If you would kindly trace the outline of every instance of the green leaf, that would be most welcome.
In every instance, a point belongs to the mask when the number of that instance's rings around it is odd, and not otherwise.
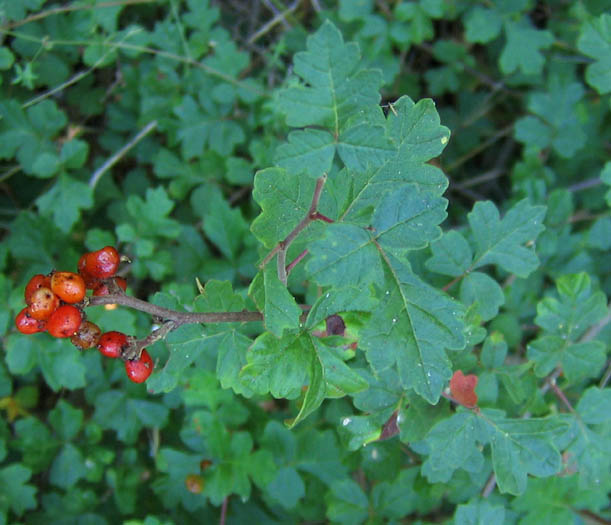
[[[529,490],[512,501],[512,508],[523,513],[520,522],[526,525],[534,525],[538,523],[569,523],[581,520],[579,509],[584,506],[590,508],[603,509],[608,503],[608,497],[603,490],[579,489],[577,476],[567,476],[565,477],[555,477],[548,480],[536,479],[529,481]]]
[[[454,517],[454,521],[455,525],[487,525],[491,523],[505,523],[505,510],[503,506],[499,505],[494,505],[487,501],[479,500],[475,500],[467,504],[458,505]]]
[[[379,90],[382,83],[382,75],[376,71],[359,70],[360,52],[356,43],[345,44],[341,34],[331,22],[325,21],[317,32],[307,38],[307,51],[296,53],[294,57],[294,72],[308,85],[295,85],[280,91],[278,99],[278,109],[285,114],[288,125],[298,127],[318,125],[328,128],[337,136],[350,117],[358,113],[361,107],[366,106],[377,105],[380,99]]]
[[[368,382],[364,379],[344,361],[344,357],[340,348],[328,346],[323,340],[313,339],[319,359],[322,365],[322,370],[324,374],[325,388],[325,396],[331,398],[338,398],[347,395],[351,395],[366,390],[369,386]]]
[[[304,173],[313,177],[318,177],[330,171],[335,152],[335,141],[332,135],[326,131],[312,129],[291,132],[288,136],[288,142],[279,146],[276,150],[274,161],[288,172],[297,174]]]
[[[276,270],[272,265],[268,265],[263,271],[265,300],[264,307],[264,322],[266,329],[278,337],[281,337],[286,330],[295,330],[299,328],[300,322],[301,311],[294,298],[287,288],[279,279]]]
[[[510,209],[501,220],[496,206],[491,201],[477,202],[467,217],[472,231],[477,248],[473,265],[474,269],[490,264],[496,264],[506,271],[513,273],[521,277],[526,277],[536,269],[539,263],[538,259],[533,250],[527,248],[522,245],[534,241],[544,228],[543,219],[546,210],[544,206],[533,206],[524,200],[519,202]]]
[[[372,292],[367,288],[362,288],[351,286],[343,288],[333,288],[317,299],[313,306],[309,311],[305,326],[307,329],[311,329],[333,314],[352,311],[371,312],[376,306],[378,301],[372,296]]]
[[[57,404],[54,409],[49,412],[49,421],[60,438],[66,441],[70,441],[78,434],[82,427],[84,416],[82,410],[74,408],[64,400],[60,400]]]
[[[602,389],[595,387],[590,387],[582,395],[576,407],[576,410],[585,424],[601,424],[611,419],[611,389]]]
[[[611,92],[611,15],[607,13],[603,13],[598,17],[590,21],[585,22],[581,29],[580,35],[577,41],[577,46],[580,51],[589,56],[595,59],[594,63],[587,66],[586,71],[586,81],[602,95]]]
[[[468,273],[462,281],[460,287],[459,295],[462,303],[467,306],[474,304],[478,314],[484,321],[488,321],[497,316],[499,309],[505,302],[505,297],[502,288],[494,279],[483,273],[477,271]]]
[[[277,168],[270,168],[256,173],[253,197],[262,208],[262,212],[252,223],[251,230],[256,237],[263,243],[266,248],[273,248],[275,244],[284,239],[299,222],[306,217],[310,207],[316,183],[314,179]],[[324,191],[322,196],[318,211],[331,218],[337,217],[337,213],[331,200]],[[305,240],[319,236],[324,227],[319,221],[313,221],[299,238]]]
[[[537,317],[534,321],[544,329],[551,332],[558,331],[565,334],[572,339],[580,337],[586,328],[596,323],[607,313],[605,294],[601,291],[593,291],[589,275],[584,272],[571,274],[559,277],[556,283],[559,299],[552,297],[544,298],[537,306]]]
[[[484,409],[483,413],[487,420],[489,437],[492,451],[492,462],[499,491],[516,495],[521,494],[527,489],[527,473],[543,478],[558,473],[562,467],[562,459],[560,453],[553,443],[553,438],[567,430],[567,424],[554,415],[546,418],[516,419],[505,418],[499,411]]]
[[[203,112],[203,106],[189,95],[184,95],[182,103],[174,108],[174,112],[180,121],[177,137],[181,144],[182,157],[186,160],[201,157],[207,146],[220,155],[227,156],[232,153],[236,145],[244,141],[245,137],[243,130],[238,123],[227,119],[218,111],[208,112]]]
[[[69,232],[81,217],[81,210],[90,209],[93,205],[93,190],[88,185],[65,174],[60,174],[55,185],[48,191],[42,194],[36,201],[39,211],[44,215],[51,216],[55,224],[64,232]]]
[[[457,277],[467,272],[471,265],[472,259],[472,252],[470,246],[461,233],[455,230],[451,230],[443,234],[441,238],[435,241],[431,245],[431,249],[433,256],[426,261],[426,267],[430,270],[437,273],[453,277]]]
[[[75,447],[72,443],[66,443],[55,459],[50,469],[49,478],[52,484],[62,488],[67,489],[75,485],[78,480],[83,478],[87,475],[87,470],[83,456],[79,449]]]
[[[223,388],[231,388],[238,394],[248,397],[252,396],[253,391],[246,386],[240,377],[240,371],[247,363],[247,351],[253,340],[233,330],[213,336],[218,342],[212,344],[218,349],[216,369],[216,375]]]
[[[14,62],[14,56],[12,52],[11,52],[9,48],[2,46],[4,47],[0,47],[0,70],[7,70],[11,68]]]
[[[560,157],[570,158],[585,145],[587,136],[581,124],[576,107],[584,94],[583,86],[576,82],[564,84],[555,81],[546,92],[532,92],[528,100],[528,109],[537,117],[529,116],[517,120],[515,126],[515,137],[529,147],[534,144],[535,149],[541,149],[551,146]]]
[[[30,478],[32,473],[30,469],[19,463],[14,463],[0,469],[0,511],[7,512],[10,508],[17,516],[22,516],[25,511],[33,509],[37,506],[36,499],[37,487],[26,483]]]
[[[366,352],[368,360],[374,370],[378,372],[396,364],[403,388],[412,388],[433,405],[438,402],[440,392],[452,375],[450,362],[445,352],[446,348],[459,349],[465,346],[463,331],[463,310],[460,304],[421,280],[404,264],[392,257],[388,257],[386,283],[380,304],[362,332],[360,345]]]
[[[95,402],[95,411],[92,419],[106,429],[111,429],[115,431],[119,440],[128,443],[134,442],[143,426],[163,428],[167,421],[169,409],[161,404],[145,400],[128,398],[125,392],[117,390],[106,390],[97,396]]]
[[[500,68],[504,74],[509,74],[514,72],[519,69],[525,74],[530,75],[536,75],[541,73],[545,60],[545,58],[540,50],[549,48],[554,41],[554,37],[552,33],[548,31],[538,30],[531,25],[527,18],[523,18],[518,21],[506,20],[504,24],[506,39],[506,44],[501,54],[499,61]]]
[[[484,459],[478,444],[485,444],[489,441],[486,426],[474,412],[467,412],[463,411],[455,414],[449,418],[441,421],[434,426],[428,434],[425,441],[429,451],[429,455],[422,466],[422,473],[431,482],[448,482],[455,470],[460,468],[473,473],[480,471],[484,465]]]
[[[259,394],[270,393],[275,397],[294,399],[300,395],[302,386],[307,383],[312,361],[315,356],[315,350],[309,336],[289,334],[280,339],[276,338],[273,334],[267,332],[257,337],[247,354],[248,363],[242,370],[240,376],[248,387]]]
[[[248,226],[239,208],[231,208],[220,191],[214,187],[203,186],[192,194],[192,201],[197,210],[201,209],[201,216],[204,222],[203,228],[206,235],[219,249],[228,260],[235,260],[243,243],[248,231]],[[201,199],[203,202],[195,206],[195,201]]]
[[[327,509],[326,513],[327,517],[337,523],[349,525],[362,523],[368,517],[368,501],[366,496],[359,485],[351,479],[344,479],[333,484],[325,499]]]
[[[128,197],[127,204],[127,209],[130,215],[135,222],[137,231],[142,232],[147,236],[152,235],[169,238],[176,238],[180,232],[180,226],[178,222],[168,217],[174,207],[174,203],[168,196],[167,192],[162,186],[155,188],[147,188],[144,199],[135,194]]]
[[[147,389],[152,393],[170,392],[177,387],[186,369],[204,353],[216,350],[220,337],[205,337],[201,325],[191,324],[182,326],[171,332],[165,341],[168,346],[170,354],[163,368],[155,371],[147,381]]]
[[[373,236],[363,228],[349,224],[336,223],[331,225],[326,229],[324,238],[310,244],[309,250],[312,256],[306,267],[308,273],[321,285],[332,285],[338,287],[367,284],[380,281],[382,277],[382,270],[378,251],[373,243]]]
[[[476,6],[469,10],[464,19],[465,27],[465,37],[468,42],[485,44],[495,39],[500,34],[502,26],[502,18],[497,10]]]
[[[415,184],[405,184],[395,191],[387,193],[373,216],[372,233],[349,224],[336,223],[329,226],[323,239],[313,242],[309,249],[312,257],[307,266],[307,271],[322,285],[342,286],[381,281],[382,264],[378,246],[397,255],[424,248],[427,244],[441,235],[441,230],[437,225],[445,219],[447,201],[429,192],[421,191]]]
[[[605,344],[600,341],[591,341],[572,344],[561,336],[540,336],[528,344],[527,351],[528,358],[535,363],[535,372],[538,377],[543,377],[552,372],[556,366],[562,366],[563,373],[571,383],[590,377],[597,377],[605,363],[606,357]]]

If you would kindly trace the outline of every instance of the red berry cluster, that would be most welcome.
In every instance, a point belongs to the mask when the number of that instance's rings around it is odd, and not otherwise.
[[[129,345],[128,337],[123,333],[114,331],[103,333],[97,325],[86,320],[83,309],[87,289],[91,289],[94,296],[108,295],[113,285],[125,291],[127,284],[124,278],[114,277],[121,259],[119,254],[115,248],[108,246],[96,251],[83,254],[78,263],[78,273],[62,271],[53,271],[48,275],[37,274],[32,277],[26,286],[24,295],[27,306],[20,311],[15,320],[15,324],[20,333],[29,334],[47,331],[50,335],[60,338],[69,338],[74,345],[81,349],[87,349],[95,347],[104,355],[112,358],[123,357],[123,352]],[[142,383],[152,374],[153,362],[147,351],[143,349],[139,358],[125,361],[126,372],[130,380],[137,383]]]

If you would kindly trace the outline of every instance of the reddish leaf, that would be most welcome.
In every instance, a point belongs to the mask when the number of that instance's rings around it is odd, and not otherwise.
[[[450,390],[454,399],[465,406],[469,407],[473,407],[477,405],[478,398],[475,390],[478,380],[478,376],[471,374],[465,376],[461,370],[457,370],[453,375],[450,381]]]

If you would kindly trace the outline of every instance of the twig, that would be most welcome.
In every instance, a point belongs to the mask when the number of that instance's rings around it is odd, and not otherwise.
[[[115,1],[101,2],[94,5],[72,5],[53,8],[33,14],[21,20],[15,21],[1,28],[3,29],[7,28],[12,29],[22,26],[31,22],[45,18],[54,15],[74,11],[94,9],[105,8],[119,6],[124,6],[148,3],[156,3],[160,0],[119,0]]]
[[[111,304],[117,304],[147,313],[166,321],[174,321],[177,327],[184,324],[203,323],[251,322],[263,320],[263,314],[255,311],[227,312],[200,313],[192,312],[182,312],[168,309],[125,294],[111,294],[111,295],[89,297],[86,306],[91,306]]]
[[[157,120],[154,120],[148,124],[130,141],[111,157],[101,166],[94,173],[90,179],[89,184],[90,188],[95,188],[96,184],[103,174],[111,168],[115,164],[131,149],[135,146],[149,133],[157,127]]]
[[[283,260],[281,265],[278,261],[278,275],[280,280],[286,284],[286,269],[285,265],[286,259],[286,253],[290,245],[301,232],[312,222],[317,219],[334,222],[331,219],[318,213],[317,209],[321,196],[324,185],[327,179],[327,175],[325,174],[316,180],[316,184],[314,190],[310,207],[306,215],[294,228],[287,236],[284,240],[280,241],[267,255],[259,265],[260,269],[264,268],[277,253],[279,260]]]
[[[288,276],[294,267],[305,258],[305,256],[310,252],[306,249],[305,249],[290,263],[286,266],[286,270],[287,276]]]
[[[602,184],[602,181],[600,177],[594,177],[578,183],[571,185],[566,189],[571,192],[576,192],[591,188]]]
[[[566,396],[562,390],[558,387],[555,379],[549,382],[550,387],[558,398],[561,400],[571,413],[575,414],[575,410]]]
[[[223,500],[221,510],[221,514],[219,522],[219,525],[225,525],[228,503],[229,496],[226,496]]]
[[[290,14],[298,8],[300,1],[295,0],[292,5],[282,12],[277,13],[272,20],[269,21],[265,24],[248,39],[247,44],[253,44],[257,40],[268,32],[277,24],[281,22],[288,28],[290,27],[286,21],[286,16]]]
[[[126,350],[122,353],[121,357],[125,360],[139,359],[143,349],[166,337],[171,331],[178,327],[178,323],[175,321],[167,321],[159,327],[151,332],[147,337],[139,340],[133,340]]]
[[[491,494],[494,489],[496,485],[496,479],[495,474],[496,473],[492,472],[489,477],[484,487],[481,492],[481,497],[485,499],[486,498]]]
[[[580,340],[580,342],[586,342],[595,339],[605,326],[611,322],[611,303],[609,303],[607,315],[603,318],[597,323],[588,329],[588,330]]]

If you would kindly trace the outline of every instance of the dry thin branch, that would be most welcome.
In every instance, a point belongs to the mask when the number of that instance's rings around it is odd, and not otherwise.
[[[94,188],[103,174],[111,168],[131,149],[135,146],[148,134],[157,127],[157,120],[153,120],[142,129],[138,134],[111,157],[101,166],[94,173],[90,179],[89,184],[90,188]]]

